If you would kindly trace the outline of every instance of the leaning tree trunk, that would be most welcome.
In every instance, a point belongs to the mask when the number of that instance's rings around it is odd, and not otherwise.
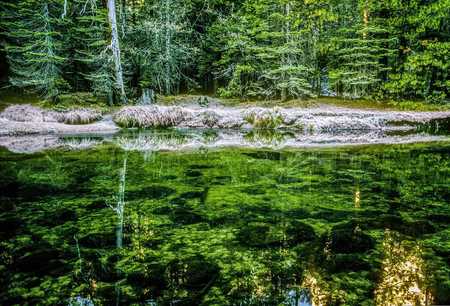
[[[120,97],[122,103],[126,103],[126,97],[123,79],[123,71],[121,61],[121,54],[119,40],[117,21],[116,14],[116,9],[115,0],[108,0],[107,6],[108,8],[108,15],[109,21],[111,28],[111,46],[113,57],[114,64],[115,68],[115,78],[116,86],[119,91]]]

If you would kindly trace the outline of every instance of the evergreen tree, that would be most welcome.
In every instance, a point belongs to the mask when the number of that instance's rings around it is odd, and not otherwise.
[[[72,41],[75,45],[75,59],[81,72],[82,77],[86,80],[90,90],[98,97],[107,97],[112,104],[114,89],[114,78],[113,63],[111,51],[108,47],[109,43],[109,38],[107,18],[107,13],[106,9],[94,1],[89,3],[83,0],[76,2],[75,21],[73,32],[75,34]]]
[[[61,71],[61,67],[65,61],[62,53],[61,36],[57,29],[61,5],[60,1],[42,1],[28,0],[15,3],[5,3],[2,12],[2,21],[3,25],[8,31],[6,34],[7,40],[4,46],[10,66],[10,82],[12,86],[28,90],[36,91],[48,99],[54,99],[63,91],[68,89],[68,83],[62,78]]]
[[[132,25],[127,40],[127,50],[133,62],[132,69],[138,72],[139,85],[143,88],[149,87],[154,89],[163,94],[173,94],[179,92],[181,82],[193,82],[184,72],[186,68],[192,65],[197,51],[192,45],[193,37],[192,27],[186,18],[190,8],[188,4],[184,1],[176,0],[156,0],[143,5],[138,12],[139,16],[147,16],[147,18],[141,18],[137,23]]]
[[[238,15],[225,22],[236,22],[234,26],[228,28],[226,52],[221,63],[226,65],[222,75],[230,77],[230,83],[222,93],[229,96],[238,95],[243,97],[252,96],[263,96],[269,98],[280,97],[284,100],[288,97],[298,98],[314,96],[312,78],[315,61],[310,42],[308,40],[311,36],[308,29],[302,23],[300,5],[293,1],[247,1]]]
[[[376,92],[380,87],[382,73],[390,69],[381,61],[383,57],[388,57],[392,52],[389,46],[390,40],[387,36],[388,31],[370,20],[370,8],[367,0],[363,0],[359,12],[361,12],[361,16],[353,16],[353,21],[350,26],[340,27],[339,36],[335,37],[335,62],[333,63],[334,69],[330,71],[330,77],[331,83],[334,89],[338,94],[354,98],[364,97]]]
[[[265,93],[265,97],[280,97],[284,101],[288,97],[301,98],[314,96],[312,82],[312,76],[315,59],[308,40],[311,36],[307,29],[298,26],[301,21],[300,10],[294,5],[300,3],[293,1],[283,1],[277,5],[273,12],[269,16],[269,21],[274,20],[269,25],[269,32],[263,33],[273,42],[267,48],[263,48],[261,53],[256,53],[259,57],[263,58],[267,56],[272,57],[275,61],[268,70],[263,68],[261,79],[262,81],[258,89],[261,92]],[[273,23],[274,27],[270,26]]]
[[[399,43],[396,54],[395,62],[392,63],[392,71],[385,86],[389,97],[400,98],[422,98],[434,102],[441,102],[450,99],[450,0],[437,0],[424,2],[419,0],[409,1],[388,1],[384,9],[389,12],[389,18],[385,18],[385,22],[390,26],[392,32],[398,39]]]
[[[135,101],[144,91],[152,89],[156,92],[167,95],[196,89],[211,90],[227,97],[280,99],[306,98],[330,92],[329,86],[336,95],[355,98],[372,96],[400,99],[423,99],[433,102],[441,102],[450,100],[450,0],[302,0],[298,1],[288,0],[151,0],[147,1],[135,0],[25,0],[19,1],[3,0],[1,6],[2,52],[6,55],[10,68],[8,85],[40,93],[48,99],[56,100],[61,93],[83,91],[93,92],[97,97],[108,97],[112,101],[126,102],[126,93]]]

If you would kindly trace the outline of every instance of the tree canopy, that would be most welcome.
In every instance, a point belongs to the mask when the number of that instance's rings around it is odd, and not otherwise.
[[[450,95],[450,0],[303,0],[299,1],[285,0],[115,0],[69,0],[21,1],[3,0],[0,7],[1,45],[9,64],[8,85],[42,94],[45,98],[56,101],[61,94],[86,91],[118,103],[126,102],[126,97],[137,100],[147,89],[165,95],[192,92],[202,92],[227,97],[269,99],[307,98],[323,95],[332,95],[353,98],[371,97],[397,99],[419,99],[435,102],[449,101]]]

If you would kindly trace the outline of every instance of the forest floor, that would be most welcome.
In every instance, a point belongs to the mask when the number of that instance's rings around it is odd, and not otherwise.
[[[277,100],[252,100],[230,99],[217,98],[208,96],[194,95],[178,95],[176,96],[170,96],[158,97],[158,103],[166,105],[180,105],[187,104],[191,101],[198,101],[202,100],[206,97],[213,105],[217,104],[225,106],[236,107],[244,107],[248,106],[261,107],[268,107],[305,108],[318,107],[324,105],[328,105],[356,109],[374,109],[381,110],[404,111],[450,111],[450,103],[440,104],[433,104],[422,101],[410,101],[404,100],[400,101],[388,100],[349,99],[334,97],[325,97],[313,98],[305,100],[297,99],[285,101]]]
[[[206,97],[211,106],[218,105],[233,107],[270,107],[303,108],[318,107],[322,105],[328,105],[348,108],[365,110],[370,109],[400,111],[450,111],[450,103],[438,104],[434,104],[423,101],[412,101],[400,100],[402,101],[389,100],[348,99],[333,97],[322,97],[305,100],[296,99],[287,101],[275,100],[253,100],[231,99],[218,98],[205,95],[186,95],[166,96],[157,96],[157,104],[168,105],[188,105],[197,104]],[[22,104],[30,104],[46,108],[57,109],[68,109],[76,107],[86,107],[95,108],[103,112],[110,112],[115,110],[119,107],[111,107],[104,101],[99,100],[95,98],[90,94],[81,92],[62,96],[59,102],[55,103],[44,101],[35,95],[17,94],[19,93],[9,90],[4,90],[0,92],[0,111],[11,105]]]

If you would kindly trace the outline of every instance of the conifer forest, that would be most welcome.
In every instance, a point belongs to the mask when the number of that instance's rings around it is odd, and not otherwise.
[[[163,95],[196,92],[216,95],[220,97],[252,99],[303,99],[326,95],[354,98],[399,99],[425,100],[430,103],[445,103],[450,97],[450,2],[446,0],[301,0],[249,0],[245,1],[219,0],[60,0],[41,1],[33,0],[15,1],[1,0],[1,37],[4,84],[18,89],[36,92],[50,100],[57,100],[60,95],[75,92],[90,92],[115,104],[123,104],[139,98],[147,89]]]

